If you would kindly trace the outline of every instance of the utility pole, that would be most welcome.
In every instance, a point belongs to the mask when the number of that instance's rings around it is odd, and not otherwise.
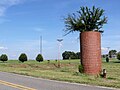
[[[109,51],[110,47],[107,47],[108,51],[108,59],[109,57]]]
[[[40,53],[42,56],[42,36],[40,36]]]
[[[58,48],[58,66],[60,69],[60,60],[61,54],[60,50],[61,44],[63,40],[64,39],[57,39],[58,43],[59,41]]]

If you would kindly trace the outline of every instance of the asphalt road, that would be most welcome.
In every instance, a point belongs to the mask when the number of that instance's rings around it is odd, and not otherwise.
[[[44,79],[38,78],[40,79],[36,78],[35,78],[27,76],[20,75],[9,73],[4,72],[0,72],[0,90],[117,90],[119,89],[114,89],[102,87],[93,86],[85,85],[77,84],[73,83],[69,83],[58,81]]]

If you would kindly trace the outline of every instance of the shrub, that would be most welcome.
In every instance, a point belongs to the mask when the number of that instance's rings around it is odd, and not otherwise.
[[[109,62],[109,58],[107,56],[106,58],[106,62]]]
[[[57,62],[59,60],[54,60]]]
[[[0,57],[0,60],[4,62],[4,61],[8,61],[8,58],[6,54],[2,54]]]
[[[19,61],[23,62],[27,61],[27,55],[24,53],[22,53],[19,57]]]
[[[36,61],[41,62],[43,61],[43,58],[41,54],[38,54],[36,58]]]
[[[50,61],[50,60],[47,60],[49,65]]]
[[[79,72],[82,73],[83,73],[83,67],[84,66],[80,65],[78,67]]]
[[[120,52],[118,52],[117,57],[118,60],[120,60]]]

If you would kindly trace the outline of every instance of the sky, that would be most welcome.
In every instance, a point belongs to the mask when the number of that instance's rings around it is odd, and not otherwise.
[[[35,58],[39,52],[40,54],[40,36],[42,36],[42,54],[45,60],[46,59],[57,59],[58,57],[58,50],[59,44],[57,41],[58,38],[63,38],[63,41],[60,50],[61,53],[65,51],[70,51],[79,52],[79,41],[78,36],[79,38],[79,33],[75,32],[63,37],[65,33],[64,31],[65,27],[64,21],[64,17],[67,17],[68,14],[74,13],[79,10],[81,6],[87,6],[91,8],[93,5],[97,7],[99,7],[105,10],[105,14],[108,18],[108,22],[103,28],[104,32],[102,35],[101,43],[102,53],[106,54],[108,52],[108,48],[106,47],[110,47],[109,50],[116,49],[114,50],[120,51],[120,5],[119,7],[120,0],[75,0],[24,0],[0,0],[0,55],[3,54],[7,54],[10,60],[11,59],[18,59],[19,55],[22,53],[26,53],[29,59],[35,59]]]

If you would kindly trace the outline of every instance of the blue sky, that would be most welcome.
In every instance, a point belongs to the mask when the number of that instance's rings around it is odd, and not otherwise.
[[[120,51],[120,22],[120,10],[119,12],[120,7],[119,5],[120,1],[118,0],[108,0],[110,1],[104,0],[54,0],[0,0],[0,54],[7,54],[9,57],[9,59],[17,59],[21,53],[25,53],[28,55],[29,59],[34,59],[39,52],[39,38],[42,34],[43,42],[43,55],[45,59],[57,59],[58,57],[58,45],[57,38],[61,38],[61,37],[64,39],[62,43],[61,50],[61,52],[67,51],[71,51],[78,52],[79,50],[79,40],[77,39],[79,35],[78,33],[73,33],[68,35],[64,37],[62,37],[65,34],[63,30],[64,28],[65,30],[63,17],[65,17],[69,14],[78,11],[81,6],[86,6],[91,7],[94,5],[97,7],[103,8],[105,10],[105,14],[108,18],[108,24],[106,24],[103,28],[104,32],[102,36],[102,49],[103,53],[107,53],[108,51],[107,47],[110,47],[110,49],[115,49],[119,51]]]

